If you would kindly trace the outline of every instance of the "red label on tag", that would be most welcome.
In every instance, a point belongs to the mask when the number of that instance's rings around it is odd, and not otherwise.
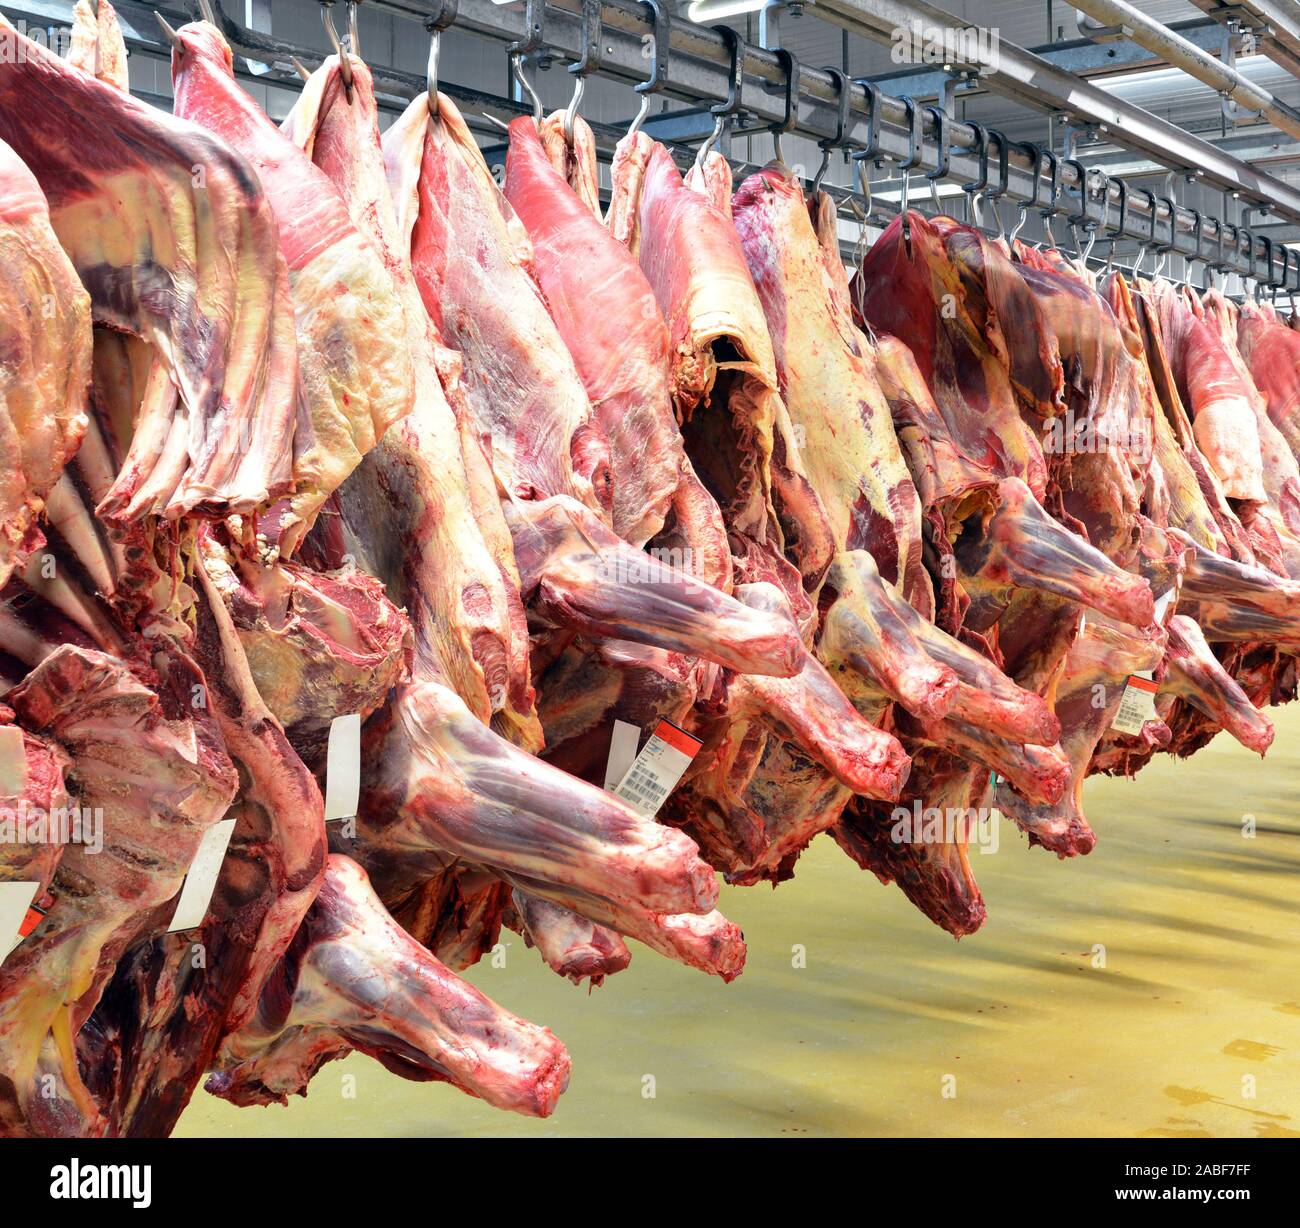
[[[1153,680],[1147,679],[1137,675],[1130,675],[1127,681],[1127,685],[1137,690],[1143,691],[1152,694],[1156,694],[1158,690],[1158,684]]]
[[[665,719],[661,719],[656,727],[654,735],[669,746],[690,758],[694,757],[702,745],[702,741],[671,723]]]
[[[23,921],[19,927],[19,938],[26,938],[34,931],[45,917],[45,912],[34,905],[28,909]]]

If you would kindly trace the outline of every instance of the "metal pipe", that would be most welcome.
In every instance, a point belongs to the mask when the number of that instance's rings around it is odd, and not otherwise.
[[[1234,69],[1122,0],[1073,0],[1077,9],[1102,23],[1120,26],[1131,39],[1176,67],[1246,108],[1258,112],[1278,129],[1300,139],[1300,113]]]

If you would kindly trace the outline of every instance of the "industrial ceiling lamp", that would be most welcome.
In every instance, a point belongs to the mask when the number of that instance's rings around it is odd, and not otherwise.
[[[691,21],[701,24],[709,24],[752,12],[758,12],[770,7],[776,7],[774,0],[691,0],[686,14]]]

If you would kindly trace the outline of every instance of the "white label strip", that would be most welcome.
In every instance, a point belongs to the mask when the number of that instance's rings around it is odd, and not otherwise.
[[[220,821],[205,831],[182,886],[177,906],[167,932],[174,932],[196,928],[202,923],[207,911],[235,825],[236,819],[226,819]]]
[[[1166,612],[1176,596],[1175,589],[1171,588],[1155,600],[1154,607],[1154,620],[1156,624],[1163,624]]]
[[[680,779],[702,745],[701,741],[665,720],[660,720],[652,736],[613,791],[618,796],[645,815],[653,816]]]
[[[16,948],[20,940],[20,930],[40,887],[40,882],[0,882],[0,964]]]
[[[361,718],[359,714],[347,714],[334,718],[331,724],[328,741],[324,820],[328,821],[354,817],[357,813],[359,801],[361,756],[360,743]]]
[[[605,775],[604,788],[608,791],[614,791],[617,785],[626,775],[636,758],[639,741],[640,731],[636,725],[615,719]]]
[[[1148,721],[1156,719],[1155,705],[1158,686],[1148,675],[1151,671],[1143,671],[1129,677],[1116,714],[1111,727],[1119,732],[1132,735],[1140,733],[1144,724]]]
[[[17,725],[0,726],[0,797],[13,798],[21,797],[27,786],[27,767],[22,730]]]

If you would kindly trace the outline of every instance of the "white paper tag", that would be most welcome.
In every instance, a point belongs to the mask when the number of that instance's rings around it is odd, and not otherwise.
[[[1156,719],[1155,705],[1158,686],[1149,675],[1153,671],[1144,671],[1129,676],[1119,707],[1110,728],[1129,735],[1140,733],[1145,722]]]
[[[1154,620],[1157,625],[1163,624],[1166,612],[1176,597],[1175,591],[1172,587],[1154,601]]]
[[[702,745],[702,741],[662,718],[651,737],[612,792],[646,815],[653,816],[676,785]]]
[[[25,932],[31,932],[25,925],[40,886],[40,882],[0,882],[0,964],[17,947]]]
[[[636,758],[640,732],[636,725],[616,719],[613,728],[603,787],[608,791],[612,791],[628,772]]]
[[[220,821],[205,831],[182,886],[177,906],[167,932],[175,932],[199,927],[205,917],[235,825],[236,819],[226,819]]]
[[[360,744],[361,714],[346,714],[334,718],[331,723],[328,741],[324,821],[349,818],[356,816],[359,802],[361,753]]]
[[[22,731],[17,725],[0,726],[0,797],[18,798],[25,792],[27,785],[27,764]]]

